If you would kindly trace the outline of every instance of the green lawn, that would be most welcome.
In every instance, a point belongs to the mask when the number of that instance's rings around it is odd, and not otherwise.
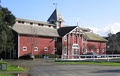
[[[7,70],[5,71],[25,71],[26,69],[19,67],[10,65],[9,63],[2,61],[0,61],[0,64],[4,63],[7,64]],[[0,72],[4,72],[2,71],[0,71]]]
[[[109,66],[120,66],[120,62],[79,62],[75,61],[77,62],[71,61],[73,62],[56,62],[56,64],[60,64],[67,65],[65,64],[74,65],[96,65]]]

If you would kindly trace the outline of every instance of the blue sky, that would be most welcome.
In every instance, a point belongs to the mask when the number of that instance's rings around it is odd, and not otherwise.
[[[120,0],[1,0],[1,4],[3,7],[7,7],[16,17],[21,18],[29,19],[34,20],[44,21],[46,22],[49,17],[54,10],[55,9],[55,5],[53,5],[53,3],[57,3],[57,7],[60,13],[65,21],[63,24],[67,25],[71,25],[73,26],[77,25],[77,21],[80,27],[86,27],[92,29],[94,33],[96,33],[102,36],[108,35],[106,34],[109,32],[115,33],[119,31],[120,31]]]

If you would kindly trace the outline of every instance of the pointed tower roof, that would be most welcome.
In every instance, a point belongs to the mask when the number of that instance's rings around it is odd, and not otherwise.
[[[51,15],[47,21],[50,23],[53,21],[56,22],[64,22],[63,18],[62,17],[56,8],[53,13]]]

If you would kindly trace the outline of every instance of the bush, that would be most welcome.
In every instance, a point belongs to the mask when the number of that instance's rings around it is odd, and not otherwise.
[[[41,58],[45,57],[41,54],[39,55],[34,55],[36,59],[37,58]]]
[[[55,58],[55,54],[41,54],[37,55],[34,55],[36,59],[37,58],[44,58],[44,56],[48,56],[50,58]]]

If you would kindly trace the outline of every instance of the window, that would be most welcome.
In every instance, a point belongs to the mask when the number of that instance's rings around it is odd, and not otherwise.
[[[57,50],[57,48],[54,48],[54,52],[58,51]]]
[[[34,51],[38,51],[38,47],[34,47]]]
[[[86,49],[83,45],[82,53],[85,54],[86,53]]]
[[[25,46],[23,46],[23,51],[27,51],[27,47]]]
[[[48,47],[44,47],[44,51],[48,52],[46,51],[48,51]]]
[[[57,41],[57,38],[54,38],[55,41]]]
[[[97,49],[97,53],[99,53],[99,49]]]
[[[103,54],[105,51],[103,48],[102,50]]]
[[[67,55],[67,47],[65,47],[64,50],[64,55]]]
[[[67,36],[64,36],[64,41],[67,41]]]

